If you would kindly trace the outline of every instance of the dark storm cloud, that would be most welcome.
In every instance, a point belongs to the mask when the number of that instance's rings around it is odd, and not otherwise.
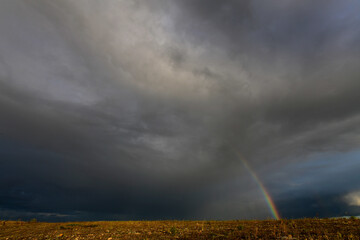
[[[317,148],[316,144],[332,147],[328,145],[329,135],[323,141],[301,138],[308,131],[319,130],[327,124],[342,122],[358,115],[358,96],[357,92],[359,72],[357,68],[359,61],[357,57],[359,50],[359,31],[357,31],[357,22],[354,17],[355,11],[348,2],[344,5],[334,1],[327,2],[321,1],[316,2],[304,1],[300,3],[284,1],[268,4],[256,1],[249,2],[245,1],[238,7],[230,1],[211,1],[199,6],[188,3],[186,12],[195,23],[191,21],[179,22],[187,27],[179,27],[179,31],[192,35],[193,32],[207,33],[208,37],[199,37],[193,44],[198,45],[210,43],[209,48],[216,48],[220,45],[226,52],[231,60],[237,62],[248,75],[249,92],[253,89],[259,91],[254,101],[247,103],[250,109],[242,109],[238,112],[248,117],[256,115],[255,119],[250,119],[248,123],[234,123],[226,124],[232,133],[239,125],[244,127],[247,131],[249,126],[257,122],[265,127],[274,128],[276,132],[267,135],[273,139],[279,137],[281,141],[289,141],[294,137],[304,141],[308,148]],[[341,134],[345,134],[345,128],[340,133],[334,130],[334,137]],[[357,131],[354,125],[346,131]],[[232,6],[231,11],[225,11],[227,5]],[[212,36],[220,36],[214,42]],[[333,129],[326,129],[328,134]],[[235,44],[227,44],[229,40]],[[240,114],[234,118],[242,118]],[[316,138],[320,136],[310,136]],[[358,9],[357,4],[354,8]]]
[[[0,111],[0,149],[1,179],[0,206],[3,216],[18,216],[14,212],[57,219],[60,215],[65,219],[134,218],[258,218],[270,216],[263,201],[252,201],[260,195],[255,185],[249,185],[249,175],[243,168],[236,152],[244,156],[263,179],[283,206],[284,216],[290,208],[285,207],[300,198],[312,199],[305,194],[295,199],[283,199],[283,191],[290,191],[288,187],[275,185],[273,175],[290,165],[296,163],[314,153],[349,151],[358,149],[359,123],[359,49],[359,4],[351,1],[279,1],[268,3],[260,1],[114,1],[9,1],[0,2]],[[358,185],[350,183],[345,192],[338,186],[333,194],[338,200],[344,194],[355,191]],[[320,179],[327,178],[319,169],[317,186],[329,186]],[[324,191],[321,197],[331,193]]]
[[[359,215],[359,209],[356,204],[358,193],[353,189],[359,189],[360,184],[357,180],[357,173],[360,168],[358,164],[359,151],[344,153],[324,153],[316,155],[295,164],[286,167],[281,171],[274,175],[271,188],[275,190],[273,192],[276,196],[276,202],[278,203],[279,211],[287,214],[287,217],[295,217],[299,218],[309,216],[321,216],[325,217]]]

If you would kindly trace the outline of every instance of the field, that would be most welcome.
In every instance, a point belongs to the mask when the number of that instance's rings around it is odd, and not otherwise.
[[[287,220],[242,221],[138,221],[80,222],[55,223],[12,221],[0,221],[0,239],[71,239],[75,240],[86,239],[103,239],[107,240],[124,239],[283,239],[360,239],[360,219],[309,219]]]

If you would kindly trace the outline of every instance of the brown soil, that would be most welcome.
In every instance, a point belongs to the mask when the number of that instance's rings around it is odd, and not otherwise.
[[[253,221],[127,221],[55,223],[35,222],[9,221],[0,221],[0,239],[71,239],[75,240],[86,239],[103,239],[107,240],[124,239],[283,239],[360,239],[360,219],[300,219],[298,220],[275,220]]]

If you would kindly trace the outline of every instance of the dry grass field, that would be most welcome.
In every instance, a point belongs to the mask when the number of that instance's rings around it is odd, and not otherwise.
[[[107,240],[124,239],[284,239],[360,239],[360,219],[342,219],[310,219],[288,220],[241,221],[120,221],[86,222],[51,223],[39,222],[7,221],[0,221],[0,239],[71,239],[75,240],[86,239],[103,239]]]

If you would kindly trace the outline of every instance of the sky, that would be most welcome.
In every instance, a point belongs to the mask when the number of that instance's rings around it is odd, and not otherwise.
[[[268,1],[254,0],[76,0],[1,0],[0,5],[0,219],[36,218],[43,221],[171,219],[272,219],[276,210],[281,218],[360,216],[360,66],[360,2],[351,0],[272,0]]]

